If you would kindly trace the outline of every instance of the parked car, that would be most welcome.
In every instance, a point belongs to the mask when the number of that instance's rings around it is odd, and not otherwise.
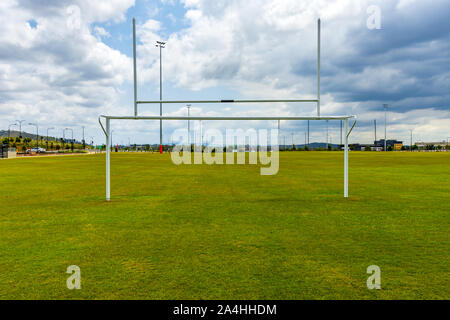
[[[34,148],[27,150],[27,153],[42,153],[46,152],[46,149],[42,148],[38,147],[40,148]]]

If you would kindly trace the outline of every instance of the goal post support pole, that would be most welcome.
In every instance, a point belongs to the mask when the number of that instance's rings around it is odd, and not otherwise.
[[[110,119],[106,117],[106,135],[105,133],[106,139],[106,201],[110,201],[110,161],[111,153],[110,128]]]
[[[321,62],[321,21],[322,20],[318,19],[318,24],[317,29],[318,27],[317,34],[317,114],[320,118],[321,113],[320,110],[320,95],[321,97],[320,88],[320,82]]]
[[[136,29],[135,20],[133,17],[133,66],[134,86],[134,115],[136,116],[138,115],[137,106],[137,74],[136,59],[137,61],[136,54]]]
[[[344,152],[344,197],[348,199],[348,148],[348,138],[349,136],[348,131],[349,123],[348,119],[344,119],[344,128],[345,138],[344,143],[345,141]]]

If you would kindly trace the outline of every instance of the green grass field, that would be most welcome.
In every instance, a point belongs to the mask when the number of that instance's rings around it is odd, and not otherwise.
[[[258,165],[174,166],[168,154],[112,154],[112,202],[105,203],[105,155],[56,157],[0,160],[0,299],[450,299],[450,153],[350,153],[350,199],[343,199],[343,154],[338,152],[281,152],[279,175],[261,177]],[[68,290],[66,269],[70,264],[81,267],[82,290]],[[374,264],[381,268],[381,290],[368,290],[366,268]]]

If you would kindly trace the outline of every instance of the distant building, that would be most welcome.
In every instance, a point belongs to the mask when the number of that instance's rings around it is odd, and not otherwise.
[[[436,147],[440,146],[444,148],[448,145],[448,143],[447,141],[443,141],[441,142],[415,142],[415,145],[420,149],[424,149],[428,146],[433,146],[434,148],[438,148]]]
[[[351,144],[349,145],[350,149],[350,150],[357,151],[365,151],[367,148],[370,149],[372,148],[372,145],[365,144],[361,144],[357,143],[355,144]]]
[[[403,141],[391,140],[386,140],[386,145],[387,147],[391,146],[393,149],[395,146],[396,145],[403,145]],[[384,149],[384,144],[385,140],[383,139],[380,140],[374,142],[374,144],[375,147],[383,147]]]

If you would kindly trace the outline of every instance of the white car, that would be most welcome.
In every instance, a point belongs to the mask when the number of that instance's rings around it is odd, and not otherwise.
[[[42,148],[38,147],[40,148],[33,148],[32,147],[31,152],[38,153],[46,152],[46,149]]]

